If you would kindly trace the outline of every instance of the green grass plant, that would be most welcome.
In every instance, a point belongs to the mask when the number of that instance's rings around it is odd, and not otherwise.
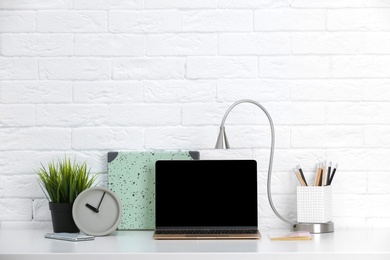
[[[49,201],[53,203],[73,203],[77,196],[84,190],[92,186],[97,177],[97,174],[91,174],[86,162],[82,163],[78,163],[74,158],[73,162],[65,156],[62,160],[58,159],[56,163],[54,160],[48,163],[47,168],[43,164],[35,171],[38,175],[38,181],[42,188],[46,189],[46,196],[48,196]]]

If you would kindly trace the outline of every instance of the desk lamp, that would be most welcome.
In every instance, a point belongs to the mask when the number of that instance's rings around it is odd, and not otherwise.
[[[271,180],[273,160],[274,154],[275,136],[274,125],[271,117],[267,110],[263,106],[257,102],[249,99],[244,99],[236,102],[231,105],[226,112],[222,120],[218,137],[215,148],[218,149],[230,149],[230,147],[225,130],[225,122],[228,115],[234,107],[240,104],[245,103],[250,103],[255,105],[263,111],[267,117],[270,125],[271,131],[271,145],[269,161],[267,180],[267,190],[268,200],[271,207],[276,216],[281,220],[291,225],[294,231],[308,231],[311,233],[322,233],[333,232],[334,229],[333,222],[325,223],[298,223],[288,220],[279,214],[274,205],[272,200],[271,191]]]

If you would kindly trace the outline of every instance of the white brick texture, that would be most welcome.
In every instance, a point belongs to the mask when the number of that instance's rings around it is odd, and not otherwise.
[[[209,10],[205,11],[201,10],[202,11],[194,11],[184,12],[182,16],[182,31],[209,32],[236,32],[251,31],[253,27],[253,19],[252,12],[247,10]]]
[[[254,11],[254,30],[257,31],[324,31],[326,28],[326,11],[319,9],[306,10],[302,9],[286,9],[262,9]]]
[[[145,36],[139,35],[113,34],[79,34],[75,36],[74,49],[75,47],[75,55],[80,56],[145,56]]]
[[[55,80],[105,80],[111,78],[111,74],[112,68],[110,61],[105,59],[99,58],[71,58],[67,57],[65,58],[59,57],[61,58],[49,58],[41,59],[39,65],[39,75],[40,79]]]
[[[120,33],[118,32],[127,33],[156,33],[181,32],[181,12],[174,10],[166,10],[134,11],[121,11],[109,11],[108,16],[108,28],[110,32]]]
[[[270,131],[267,118],[255,105],[243,104],[233,109],[226,121],[226,129],[232,149],[228,151],[216,151],[214,147],[223,115],[232,103],[241,99],[252,99],[261,103],[270,114],[275,125],[276,136],[273,181],[273,199],[281,214],[292,220],[296,219],[296,187],[298,183],[291,169],[300,163],[307,174],[307,179],[313,183],[315,164],[325,160],[340,164],[333,184],[334,206],[334,219],[336,226],[359,227],[378,227],[389,224],[390,210],[386,206],[390,197],[390,116],[390,5],[387,1],[343,0],[316,1],[304,0],[196,0],[0,0],[0,228],[21,229],[42,229],[51,227],[48,203],[37,183],[35,171],[39,166],[66,154],[87,162],[93,172],[100,172],[99,185],[107,185],[107,152],[116,150],[181,149],[199,150],[202,159],[237,158],[253,158],[258,161],[259,205],[259,228],[282,228],[287,226],[276,217],[268,204],[265,183],[269,157]]]
[[[184,56],[191,55],[189,56],[206,55],[217,55],[217,35],[209,34],[157,34],[148,36],[147,41],[147,54],[153,56]]]
[[[153,79],[157,80],[172,79],[183,79],[185,75],[185,59],[176,57],[170,58],[156,57],[158,58],[140,58],[118,59],[113,60],[112,78],[116,80],[136,80]]]
[[[34,32],[36,27],[36,13],[33,11],[16,11],[12,10],[8,11],[2,10],[0,12],[0,32],[11,32],[15,33],[26,32]]]
[[[258,66],[256,58],[252,57],[189,57],[187,60],[187,71],[186,76],[191,79],[210,79],[227,78],[253,78],[257,77],[257,66]]]
[[[39,32],[66,32],[71,33],[106,32],[107,30],[107,13],[103,11],[76,11],[68,10],[67,12],[54,10],[52,11],[37,11],[37,26],[36,30]]]
[[[67,56],[73,54],[73,35],[69,34],[4,34],[2,37],[2,51],[3,55],[8,56]]]

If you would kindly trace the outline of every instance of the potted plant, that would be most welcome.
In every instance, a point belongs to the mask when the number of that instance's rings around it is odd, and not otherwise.
[[[77,196],[84,190],[92,186],[97,177],[97,174],[90,174],[90,169],[87,169],[86,162],[82,163],[77,163],[75,158],[73,162],[65,156],[62,160],[54,161],[49,162],[47,168],[41,164],[41,167],[36,170],[38,177],[38,181],[41,187],[45,190],[45,194],[49,201],[49,208],[51,212],[52,223],[54,232],[64,232],[75,233],[79,231],[73,219],[72,212],[73,203]]]

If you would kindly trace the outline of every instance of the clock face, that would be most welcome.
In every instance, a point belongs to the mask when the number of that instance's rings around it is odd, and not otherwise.
[[[94,187],[92,188],[88,188],[78,195],[73,205],[72,214],[77,227],[84,233],[89,235],[102,236],[107,235],[116,230],[120,222],[122,211],[122,207],[119,198],[111,191],[102,187]]]

